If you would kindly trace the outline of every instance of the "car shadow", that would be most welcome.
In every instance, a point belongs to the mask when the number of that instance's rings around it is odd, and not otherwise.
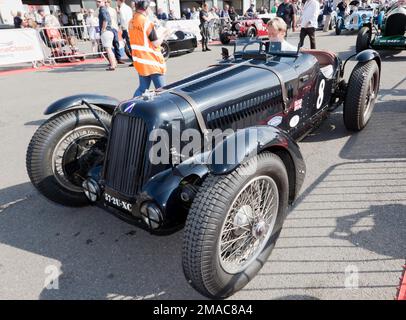
[[[48,201],[37,192],[29,182],[0,190],[0,243],[54,260],[60,274],[58,281],[59,289],[48,289],[44,286],[39,299],[111,299],[116,300],[139,299],[202,299],[203,297],[190,287],[183,275],[181,262],[182,244],[182,232],[163,237],[154,236],[138,228],[121,221],[112,215],[96,207],[72,208],[57,205]],[[44,270],[44,283],[47,276]]]

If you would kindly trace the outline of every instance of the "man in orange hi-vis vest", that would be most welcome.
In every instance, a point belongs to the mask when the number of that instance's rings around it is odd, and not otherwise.
[[[156,89],[164,86],[164,75],[166,71],[166,67],[165,60],[161,52],[160,44],[162,43],[162,39],[158,39],[158,36],[154,26],[154,22],[149,19],[147,11],[151,3],[149,0],[145,1],[141,0],[136,3],[136,12],[129,24],[129,35],[132,52],[133,64],[139,75],[139,86],[135,92],[134,97],[142,95],[150,86],[152,80]]]

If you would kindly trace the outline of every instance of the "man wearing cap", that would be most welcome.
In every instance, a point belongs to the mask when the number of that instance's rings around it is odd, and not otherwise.
[[[160,44],[162,43],[163,38],[159,39],[152,20],[148,17],[149,13],[148,12],[151,2],[148,0],[141,0],[136,3],[136,12],[129,24],[129,34],[132,52],[133,64],[139,75],[139,86],[135,92],[134,97],[142,95],[150,86],[152,80],[156,89],[164,86],[164,75],[166,72],[166,66],[164,58],[161,52]]]

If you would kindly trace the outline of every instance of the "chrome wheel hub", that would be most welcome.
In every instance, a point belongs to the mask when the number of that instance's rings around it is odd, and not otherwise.
[[[274,180],[268,176],[260,176],[254,178],[247,183],[238,194],[234,200],[225,218],[221,231],[218,247],[218,252],[221,265],[226,272],[233,273],[237,273],[243,270],[260,255],[268,241],[272,233],[277,214],[279,202],[278,188]]]

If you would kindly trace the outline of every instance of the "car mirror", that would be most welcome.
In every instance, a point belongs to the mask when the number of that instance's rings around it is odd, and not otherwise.
[[[229,52],[227,48],[223,47],[222,48],[222,57],[225,61],[226,60],[231,56],[229,56]]]

